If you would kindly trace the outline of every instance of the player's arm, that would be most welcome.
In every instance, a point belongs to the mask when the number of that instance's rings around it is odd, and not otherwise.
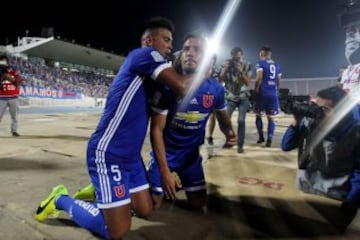
[[[255,88],[255,92],[258,93],[259,93],[260,86],[262,81],[263,75],[263,71],[262,69],[258,69],[256,72],[256,77]]]
[[[282,74],[280,73],[278,74],[277,85],[277,89],[279,89],[280,88],[280,84],[282,76]]]
[[[227,112],[226,109],[221,109],[223,110],[217,110],[215,111],[217,120],[218,120],[219,125],[220,129],[225,136],[226,138],[226,142],[224,146],[229,147],[233,146],[237,144],[237,137],[234,131],[232,126],[231,121]]]
[[[151,118],[150,133],[151,143],[154,155],[158,165],[162,183],[163,190],[166,198],[169,199],[175,199],[176,189],[176,181],[169,168],[167,163],[165,145],[163,137],[163,131],[165,127],[167,115],[153,111]]]
[[[159,82],[168,86],[174,91],[178,94],[183,96],[186,95],[188,89],[190,85],[193,75],[181,76],[183,75],[178,74],[174,68],[172,67],[168,67],[161,71],[156,79]]]

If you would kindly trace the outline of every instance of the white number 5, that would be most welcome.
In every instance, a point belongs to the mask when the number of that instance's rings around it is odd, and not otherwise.
[[[119,181],[117,182],[121,181],[122,176],[121,175],[121,171],[119,170],[119,166],[117,165],[111,165],[111,171],[114,175],[113,177],[114,181]]]

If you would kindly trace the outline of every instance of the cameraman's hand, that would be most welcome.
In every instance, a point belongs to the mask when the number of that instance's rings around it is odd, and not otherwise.
[[[224,63],[222,64],[222,68],[225,72],[226,71],[229,69],[230,65],[230,61],[228,60],[224,61]]]
[[[236,62],[235,65],[236,71],[240,74],[242,74],[243,68],[243,63],[241,62]]]

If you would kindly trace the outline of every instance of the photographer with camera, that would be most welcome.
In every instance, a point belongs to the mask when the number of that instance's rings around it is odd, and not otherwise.
[[[19,89],[21,81],[21,78],[18,72],[13,69],[9,68],[8,58],[6,55],[0,56],[0,75],[1,73],[0,80],[0,123],[7,108],[9,107],[9,111],[11,118],[11,130],[12,136],[16,137],[20,136],[17,130],[18,128],[17,111],[18,113],[18,103]]]
[[[235,109],[238,108],[239,113],[238,116],[238,153],[243,153],[244,151],[243,147],[244,143],[245,133],[245,122],[246,114],[249,108],[250,104],[249,98],[250,96],[250,91],[249,87],[251,79],[252,71],[252,67],[250,63],[243,60],[243,52],[240,47],[236,47],[231,50],[231,59],[226,60],[223,64],[219,77],[219,79],[225,83],[225,88],[227,92],[227,109],[230,119]]]
[[[307,105],[294,102],[289,109],[294,115],[294,121],[287,129],[282,139],[281,147],[283,151],[289,151],[298,147],[298,170],[296,180],[298,188],[302,191],[308,193],[321,195],[342,201],[342,208],[356,210],[360,205],[360,134],[360,108],[358,104],[352,109],[341,119],[334,119],[338,122],[316,145],[315,139],[319,138],[318,134],[323,131],[325,120],[329,120],[329,116],[338,116],[343,109],[333,108],[346,96],[346,92],[338,86],[333,86],[319,91],[314,103]]]

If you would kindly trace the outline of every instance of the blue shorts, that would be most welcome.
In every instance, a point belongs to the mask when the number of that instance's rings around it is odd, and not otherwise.
[[[169,167],[171,171],[175,171],[178,175],[181,181],[183,189],[187,192],[193,192],[202,190],[206,188],[205,184],[205,180],[204,173],[202,165],[202,159],[198,147],[195,149],[172,149],[166,148],[166,155]],[[151,153],[151,158],[149,163],[149,167],[148,174],[152,192],[160,194],[164,192],[161,186],[161,180],[158,166],[154,158],[153,153]]]
[[[278,115],[280,111],[279,108],[279,101],[277,96],[258,96],[258,97],[256,100],[254,108],[255,113],[260,114],[260,115],[265,113],[265,114],[269,116],[273,116]]]
[[[145,168],[141,155],[131,163],[126,162],[119,159],[110,159],[105,157],[100,154],[96,154],[96,151],[88,149],[87,162],[88,169],[91,180],[95,188],[97,199],[97,204],[98,208],[103,209],[111,208],[125,205],[130,203],[130,194],[141,191],[149,188],[149,185]]]

